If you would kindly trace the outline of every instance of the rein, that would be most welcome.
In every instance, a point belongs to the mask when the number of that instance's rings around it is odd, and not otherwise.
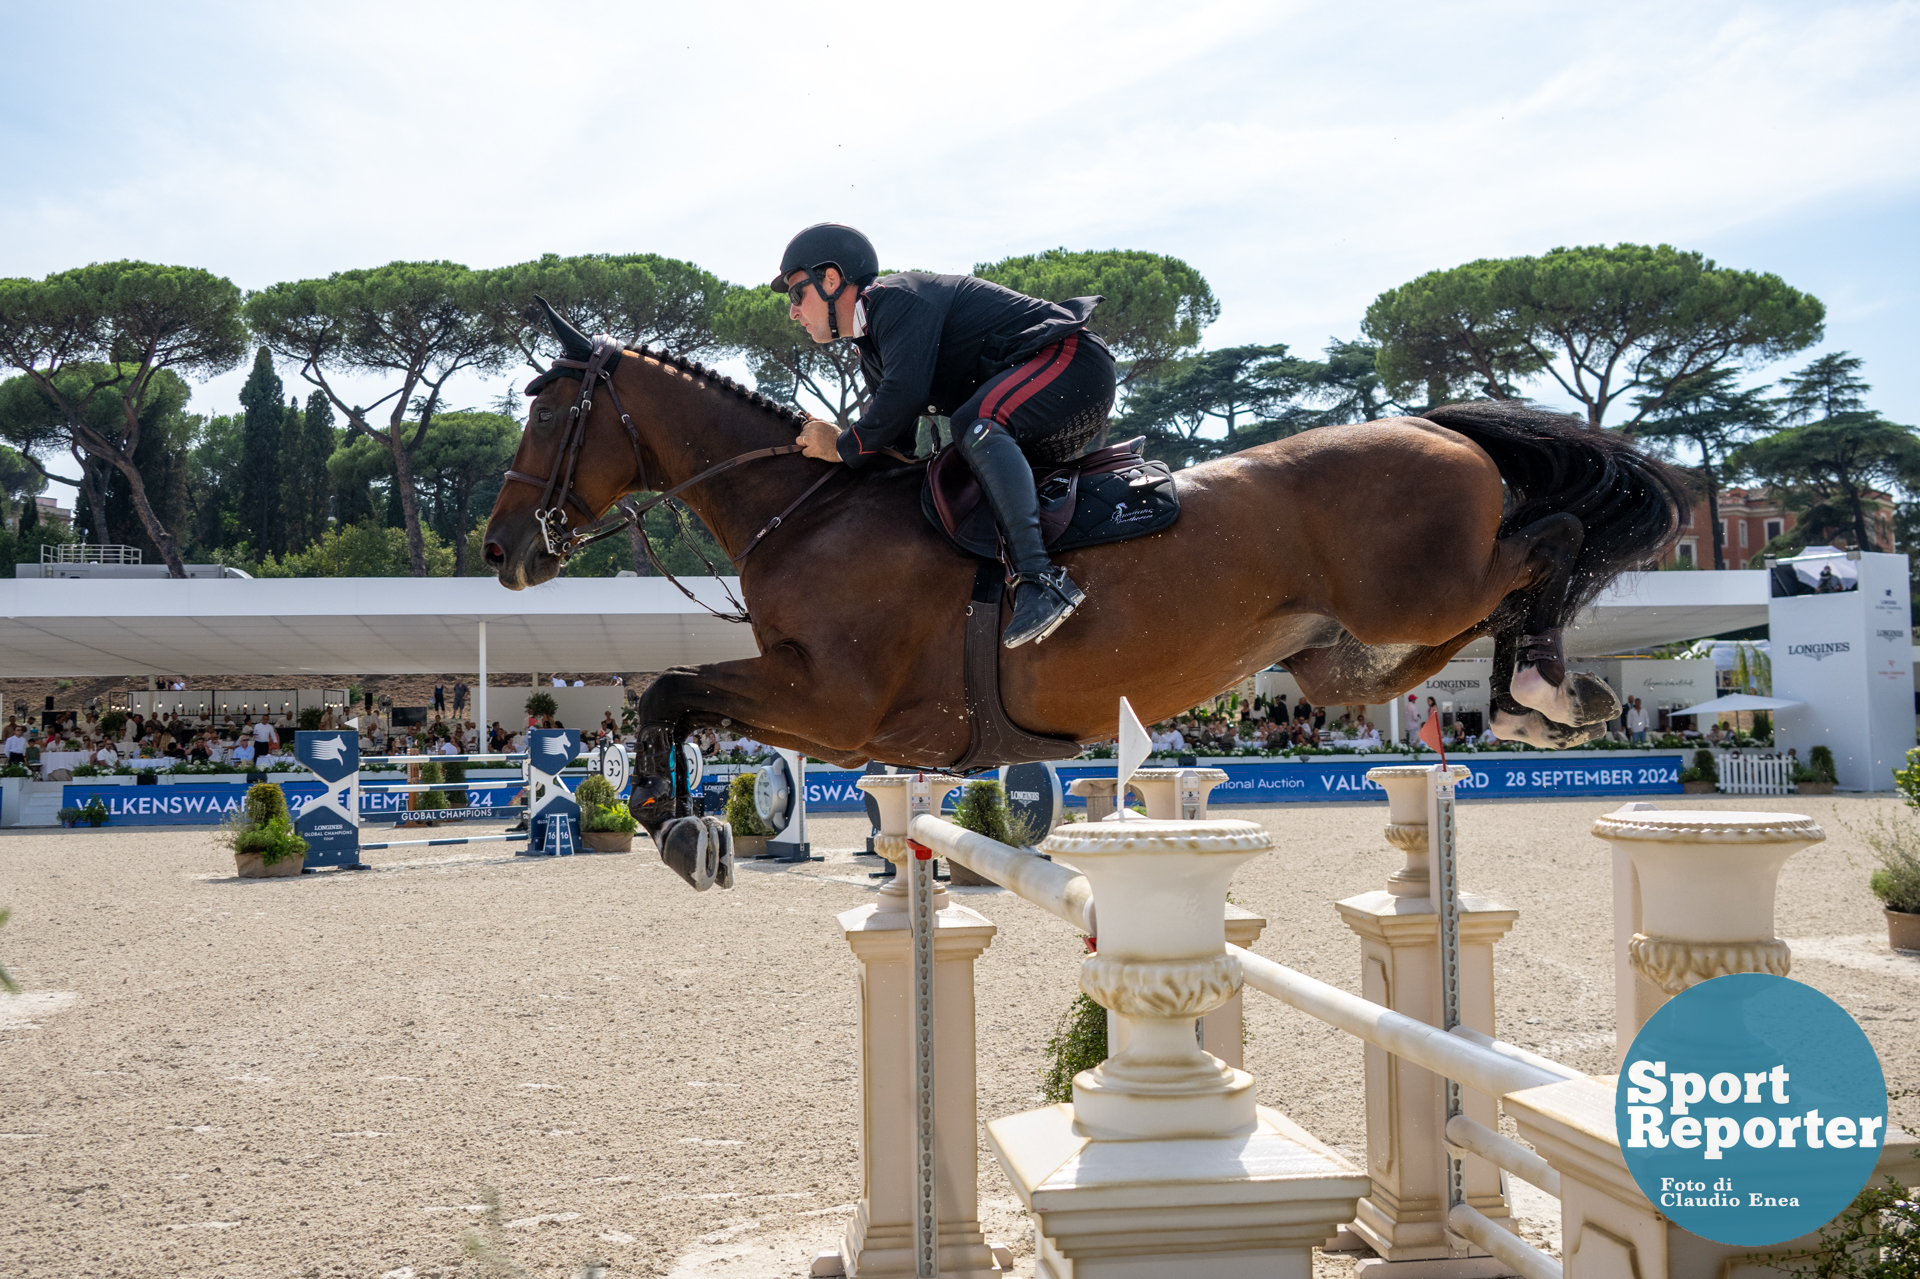
[[[504,478],[542,488],[541,504],[534,513],[548,552],[565,564],[574,552],[631,527],[636,531],[650,564],[688,598],[723,620],[750,622],[745,606],[728,591],[728,599],[735,607],[731,613],[718,611],[699,599],[662,565],[645,531],[644,514],[687,489],[746,462],[803,452],[799,444],[766,447],[728,458],[641,503],[616,498],[612,510],[598,518],[576,492],[575,479],[578,459],[593,401],[594,383],[601,379],[632,445],[640,487],[646,489],[646,470],[637,431],[614,386],[609,366],[621,355],[621,346],[602,334],[592,339],[592,353],[586,361],[556,358],[552,366],[580,371],[581,391],[569,414],[552,474],[543,478],[508,468]],[[735,570],[762,541],[843,468],[834,468],[824,474],[756,532],[739,555],[729,557]],[[569,527],[565,508],[570,505],[588,516],[587,525]],[[715,567],[700,554],[710,571]]]

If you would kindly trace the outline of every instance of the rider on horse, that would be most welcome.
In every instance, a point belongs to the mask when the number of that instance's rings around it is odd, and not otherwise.
[[[824,222],[803,230],[790,241],[770,287],[791,297],[790,315],[819,344],[848,338],[858,349],[870,396],[864,415],[843,432],[826,420],[809,419],[798,438],[807,457],[862,467],[896,444],[909,444],[921,414],[949,415],[963,456],[995,515],[1015,590],[1012,619],[1002,638],[1006,648],[1046,638],[1085,600],[1085,593],[1045,554],[1032,463],[1059,465],[1102,445],[1115,390],[1114,360],[1105,343],[1085,328],[1099,297],[1048,303],[971,276],[908,272],[880,277],[877,253],[866,236],[848,226]]]

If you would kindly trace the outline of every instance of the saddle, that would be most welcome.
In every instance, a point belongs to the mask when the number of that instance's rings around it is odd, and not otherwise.
[[[1128,539],[1164,530],[1178,519],[1179,505],[1167,464],[1143,458],[1137,450],[1144,436],[1096,451],[1055,468],[1035,472],[1042,538],[1049,551],[1061,552]],[[923,514],[956,549],[981,559],[1001,560],[1000,537],[990,507],[955,445],[940,449],[928,466],[921,494]]]
[[[964,700],[969,730],[969,746],[950,768],[959,773],[977,772],[1003,765],[1072,758],[1080,752],[1076,741],[1031,733],[1010,721],[1001,699],[999,673],[1005,583],[999,532],[982,492],[953,446],[946,447],[929,464],[922,490],[922,510],[953,546],[979,561],[966,612],[963,653]],[[1050,551],[1064,551],[1128,539],[1162,530],[1178,519],[1179,507],[1169,468],[1136,452],[1144,437],[1093,452],[1064,466],[1036,473],[1043,541]]]

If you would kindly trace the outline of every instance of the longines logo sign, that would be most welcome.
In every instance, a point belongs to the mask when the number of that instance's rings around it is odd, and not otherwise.
[[[1875,632],[1877,637],[1889,641],[1898,641],[1906,637],[1907,633],[1904,629],[1880,629]]]
[[[1850,652],[1850,642],[1830,642],[1788,645],[1787,651],[1790,656],[1807,656],[1819,662],[1827,656]]]
[[[1426,688],[1450,692],[1454,692],[1469,689],[1478,689],[1483,687],[1483,681],[1476,679],[1436,679],[1427,681]]]

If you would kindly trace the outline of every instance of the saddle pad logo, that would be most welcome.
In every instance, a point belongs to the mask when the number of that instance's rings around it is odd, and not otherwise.
[[[1128,504],[1123,501],[1116,504],[1114,511],[1109,518],[1109,522],[1116,525],[1123,525],[1153,519],[1154,512],[1150,508],[1142,507],[1129,509]]]

